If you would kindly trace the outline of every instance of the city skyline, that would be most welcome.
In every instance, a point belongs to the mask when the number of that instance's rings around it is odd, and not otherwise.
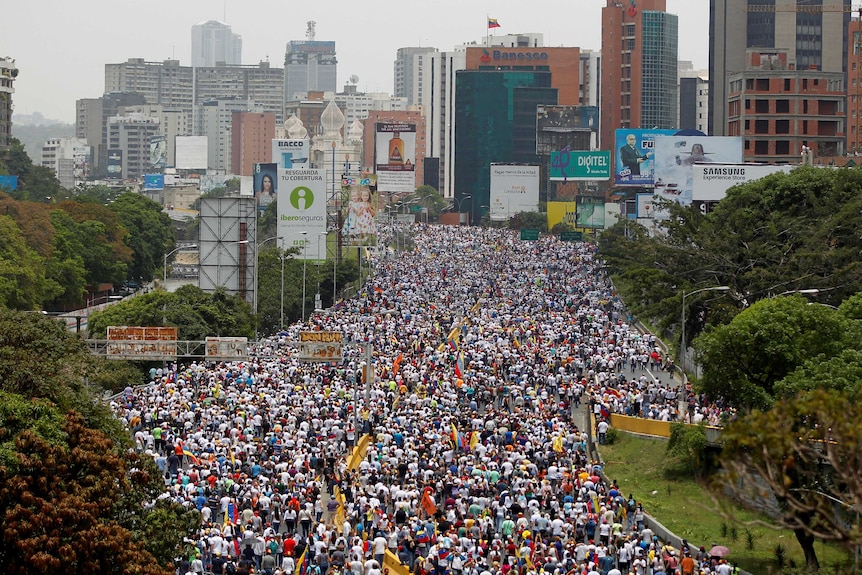
[[[420,12],[389,0],[367,0],[360,10],[340,11],[285,4],[274,0],[237,1],[188,0],[181,3],[153,0],[145,10],[133,13],[116,10],[116,4],[103,0],[82,0],[70,5],[55,0],[41,0],[13,5],[0,23],[0,55],[15,59],[20,72],[15,84],[15,113],[24,114],[40,113],[46,118],[74,123],[76,99],[100,97],[104,89],[104,65],[136,58],[159,62],[174,58],[184,65],[191,65],[191,26],[212,19],[226,22],[243,40],[243,65],[268,60],[273,67],[283,67],[286,43],[305,38],[307,20],[316,20],[316,40],[335,41],[338,60],[338,91],[352,74],[359,77],[359,91],[393,93],[393,66],[399,47],[430,46],[446,52],[465,42],[482,42],[487,32],[487,17],[495,18],[501,27],[491,30],[495,36],[524,33],[543,33],[545,46],[573,46],[598,52],[601,48],[601,10],[606,0],[548,1],[537,10],[525,11],[524,3],[511,0],[463,4],[454,0],[440,0],[433,9]],[[708,68],[708,0],[667,0],[667,11],[679,15],[679,59],[692,61],[696,70]],[[38,22],[39,32],[35,34],[27,22]],[[365,38],[373,39],[373,44],[365,44]]]

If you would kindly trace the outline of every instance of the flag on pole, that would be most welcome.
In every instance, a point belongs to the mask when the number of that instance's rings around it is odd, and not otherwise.
[[[307,545],[303,552],[296,562],[295,569],[295,575],[304,575],[307,570],[307,554],[308,548]]]
[[[393,363],[393,377],[397,376],[399,371],[400,365],[404,358],[403,357],[403,353],[399,353],[398,357],[397,357]]]
[[[489,16],[488,21],[488,29],[490,29],[499,28],[500,26],[496,18],[490,18]]]
[[[435,515],[437,511],[436,505],[431,497],[430,493],[431,489],[430,488],[426,488],[423,493],[421,500],[421,505],[424,510],[429,517]]]
[[[464,369],[465,371],[463,353],[459,351],[457,354],[456,359],[455,370],[455,374],[458,378],[463,379]]]
[[[469,447],[470,450],[473,450],[480,440],[480,432],[476,431],[471,432]]]

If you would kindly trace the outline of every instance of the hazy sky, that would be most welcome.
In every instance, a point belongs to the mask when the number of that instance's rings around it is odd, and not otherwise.
[[[317,21],[317,40],[336,40],[339,91],[350,75],[358,75],[360,91],[393,92],[393,63],[398,47],[428,46],[451,51],[455,45],[485,39],[487,17],[496,18],[501,25],[495,34],[543,33],[545,46],[574,46],[598,51],[601,47],[601,10],[606,0],[399,0],[319,1],[279,0],[150,0],[146,2],[123,0],[9,0],[0,19],[0,55],[14,58],[20,73],[15,83],[14,112],[25,114],[40,112],[47,118],[74,123],[76,99],[102,96],[104,89],[104,65],[138,57],[157,62],[172,58],[190,66],[191,25],[212,19],[224,21],[243,39],[243,64],[254,64],[268,59],[274,67],[282,67],[286,42],[304,39],[307,20]],[[708,67],[708,0],[667,0],[668,11],[679,15],[679,59],[694,61],[696,70]]]

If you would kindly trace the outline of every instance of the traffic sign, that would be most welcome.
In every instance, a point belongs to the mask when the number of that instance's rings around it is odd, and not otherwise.
[[[520,232],[520,240],[539,240],[539,229],[522,229]]]
[[[583,236],[582,232],[576,231],[566,231],[560,233],[560,241],[570,242],[573,241],[582,241],[582,236]]]

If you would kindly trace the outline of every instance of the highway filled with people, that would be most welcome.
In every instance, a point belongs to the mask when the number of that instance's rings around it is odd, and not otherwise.
[[[417,225],[409,227],[407,249],[381,253],[359,295],[259,343],[248,360],[229,363],[174,365],[155,371],[152,384],[114,401],[113,408],[132,428],[138,450],[151,454],[166,478],[165,496],[201,510],[202,524],[193,555],[181,559],[177,572],[382,575],[397,556],[399,570],[420,575],[498,575],[535,573],[640,574],[711,569],[726,575],[730,567],[698,549],[670,551],[647,526],[632,488],[605,483],[588,447],[594,430],[601,441],[609,410],[660,419],[710,417],[710,411],[683,413],[689,394],[666,374],[650,369],[656,350],[654,339],[635,330],[600,267],[592,243],[561,242],[552,235],[525,242],[509,229]],[[334,365],[299,362],[294,344],[303,330],[338,331],[349,341],[344,362]],[[362,352],[362,345],[373,347],[373,381],[363,380]],[[371,438],[354,469],[348,465],[355,445],[367,433]],[[595,409],[597,430],[588,429],[590,409]]]

